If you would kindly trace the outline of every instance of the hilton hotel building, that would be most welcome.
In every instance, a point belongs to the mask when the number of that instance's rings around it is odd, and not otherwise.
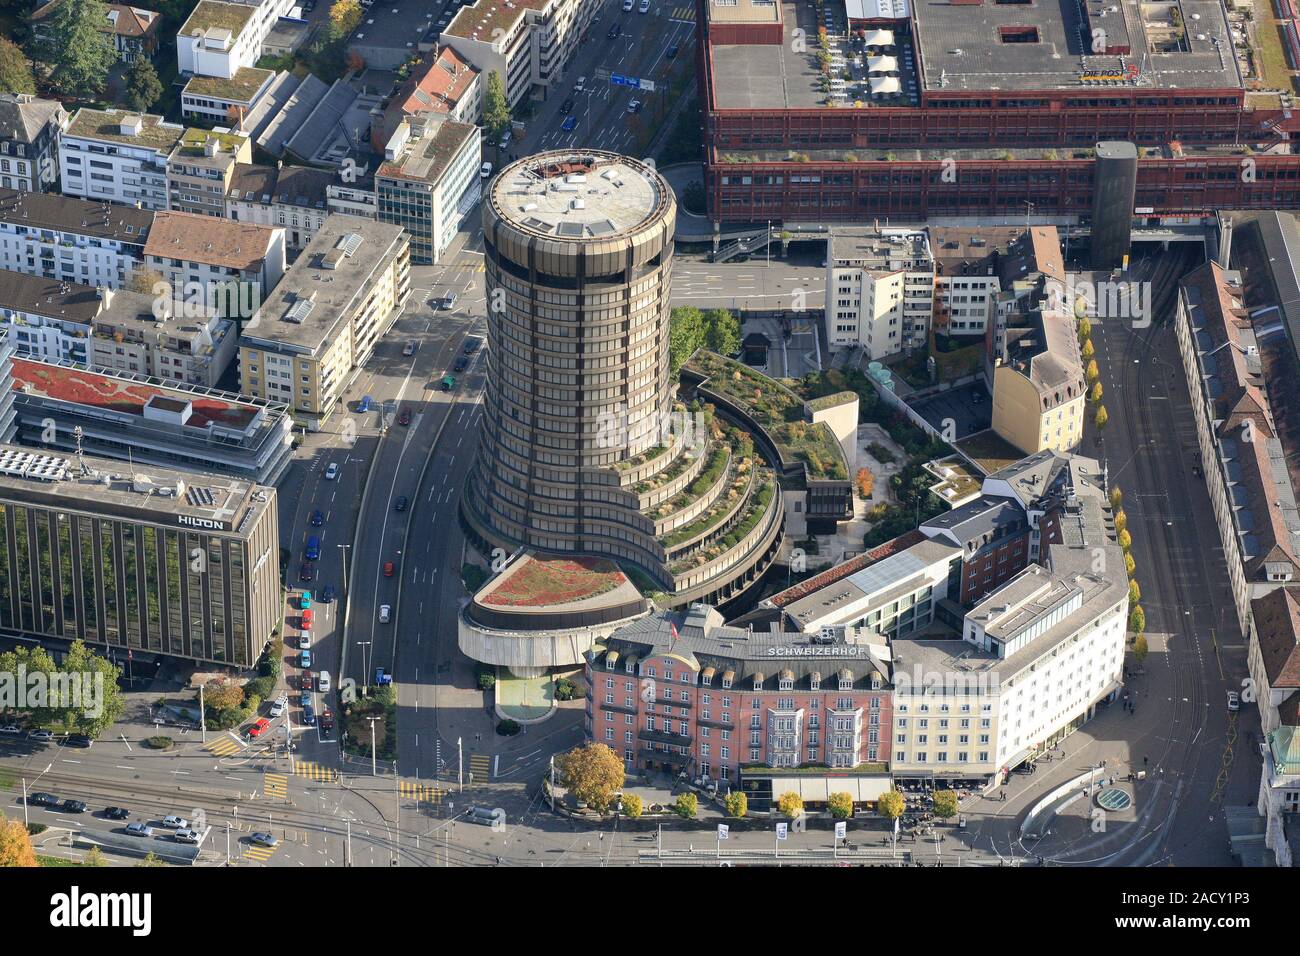
[[[280,617],[276,490],[244,480],[150,467],[148,474],[132,473],[120,461],[41,454],[15,445],[0,444],[0,632],[55,641],[83,640],[88,644],[132,651],[136,657],[167,656],[240,668],[250,666],[258,657]]]

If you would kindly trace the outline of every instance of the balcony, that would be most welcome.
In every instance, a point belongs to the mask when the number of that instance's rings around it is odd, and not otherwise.
[[[692,759],[690,755],[656,750],[648,748],[641,748],[637,752],[641,759],[668,763],[678,766],[685,766]]]
[[[642,728],[638,730],[638,736],[641,740],[678,746],[690,746],[693,740],[692,736],[659,731],[654,731]]]
[[[699,725],[728,730],[735,730],[735,725],[734,721],[726,721],[716,718],[711,718],[699,717],[698,720]]]

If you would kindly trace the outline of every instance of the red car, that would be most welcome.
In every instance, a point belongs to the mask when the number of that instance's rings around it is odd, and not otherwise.
[[[270,723],[267,718],[260,718],[248,728],[246,733],[249,738],[255,738],[259,736],[268,728]]]
[[[319,721],[320,728],[327,731],[333,729],[334,725],[334,716],[331,710],[326,709],[320,716]]]
[[[303,672],[300,676],[300,689],[306,691],[312,691],[313,681],[312,674],[309,672]]]
[[[398,424],[402,426],[409,426],[411,419],[411,415],[410,411],[404,409],[400,414],[398,418]]]
[[[390,578],[394,572],[394,563],[390,561],[383,564],[383,575]]]

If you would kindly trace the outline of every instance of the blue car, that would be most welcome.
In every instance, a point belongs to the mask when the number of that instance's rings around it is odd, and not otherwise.
[[[304,669],[310,669],[312,665],[312,661],[311,652],[308,650],[302,650],[300,657],[300,666]]]
[[[335,588],[331,585],[327,585],[323,589],[318,598],[321,603],[328,604],[333,603],[335,596]]]
[[[309,703],[303,707],[303,720],[306,725],[311,726],[315,726],[317,721],[316,715],[313,708]]]
[[[300,706],[305,710],[312,707],[312,698],[310,692],[302,692],[300,696]]]
[[[572,115],[568,115],[565,119],[561,126],[562,131],[566,132],[570,132],[574,130],[576,126],[577,120],[576,116]]]
[[[372,403],[372,397],[369,395],[365,395],[361,400],[358,406],[358,413],[365,413],[370,410]]]
[[[308,539],[305,550],[305,556],[307,560],[312,561],[318,560],[320,556],[321,541],[319,536],[312,535]]]
[[[325,521],[325,516],[322,510],[315,510],[311,513],[310,522],[311,526],[320,527],[324,525]]]

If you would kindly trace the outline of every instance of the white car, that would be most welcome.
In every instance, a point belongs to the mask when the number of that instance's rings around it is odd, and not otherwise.
[[[189,825],[188,821],[182,817],[174,815],[167,815],[162,822],[162,826],[170,829],[179,830],[187,829]]]
[[[639,113],[642,107],[642,101],[633,99],[635,100],[630,101],[627,108],[627,112],[630,114],[634,114]]]
[[[299,634],[299,649],[304,649],[302,650],[310,649],[311,645],[310,633],[305,631]]]
[[[1237,712],[1240,708],[1240,699],[1238,693],[1234,691],[1227,691],[1227,709],[1231,712]]]
[[[585,86],[587,78],[584,76],[580,76],[577,81],[574,87],[574,92],[579,93],[585,92]]]
[[[48,730],[42,729],[33,732],[29,735],[30,739],[43,741],[54,739],[54,733]]]
[[[638,10],[640,14],[645,14],[649,12],[650,5],[649,0],[641,0],[639,5]]]
[[[634,6],[635,0],[624,0],[622,7],[623,12],[631,12]]]
[[[379,612],[379,623],[389,623],[391,616],[391,605],[381,605]]]
[[[0,726],[0,733],[9,734],[22,734],[22,729],[20,726],[12,724]]]
[[[275,701],[270,708],[269,715],[274,718],[281,716],[287,708],[288,704],[288,699],[282,696]]]
[[[490,162],[484,162],[481,167],[480,172],[481,178],[487,179],[492,175],[493,169],[493,164]]]
[[[331,462],[328,466],[324,474],[325,481],[326,480],[334,481],[337,477],[339,472],[339,466],[337,463]]]

